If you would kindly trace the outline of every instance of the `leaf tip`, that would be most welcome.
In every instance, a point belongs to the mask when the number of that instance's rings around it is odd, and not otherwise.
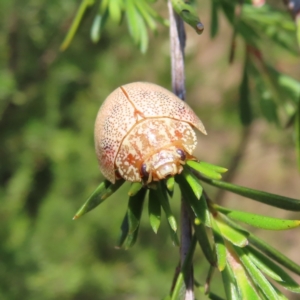
[[[194,223],[196,225],[200,225],[201,224],[201,220],[199,218],[195,218]]]

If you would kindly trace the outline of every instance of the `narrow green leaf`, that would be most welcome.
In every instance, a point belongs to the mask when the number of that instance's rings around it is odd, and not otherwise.
[[[187,165],[198,172],[212,179],[220,179],[223,177],[219,174],[222,173],[223,173],[227,171],[227,169],[212,165],[204,162],[198,162],[190,160],[188,162],[187,160]]]
[[[292,100],[295,104],[297,104],[300,96],[300,81],[274,68],[274,66],[272,65],[267,64],[266,66],[269,74],[270,75],[272,80],[277,87],[277,92],[280,93],[281,97],[284,99],[288,98]]]
[[[300,200],[295,199],[282,196],[265,192],[244,187],[228,183],[222,181],[204,178],[201,178],[201,180],[209,184],[222,189],[227,190],[240,195],[269,205],[287,210],[296,211],[300,211]]]
[[[223,271],[225,269],[226,265],[226,249],[225,244],[223,239],[222,234],[213,216],[211,216],[211,220],[213,235],[214,236],[215,248],[217,259],[217,266],[219,270],[219,271]]]
[[[120,230],[120,235],[117,244],[116,248],[121,248],[123,245],[128,235],[129,231],[128,214],[128,212],[127,211],[123,219]]]
[[[195,29],[195,30],[198,34],[202,34],[204,27],[199,18],[195,9],[191,5],[187,3],[182,0],[171,0],[171,1],[173,8],[176,12],[183,20],[185,22]]]
[[[140,14],[137,16],[139,21],[140,39],[140,51],[143,53],[145,53],[148,47],[148,43],[149,41],[147,29],[145,24],[144,20]]]
[[[276,292],[277,294],[277,299],[280,300],[290,300],[275,286],[272,282],[271,284]],[[267,298],[266,300],[268,300]]]
[[[164,187],[163,188],[161,184],[159,184],[157,190],[153,190],[153,192],[151,192],[156,194],[156,198],[159,200],[162,207],[165,213],[169,224],[173,231],[177,232],[177,225],[176,220],[172,212],[167,194]]]
[[[67,49],[74,37],[77,30],[86,11],[88,7],[92,6],[94,4],[94,0],[83,0],[80,5],[76,14],[75,18],[74,18],[70,28],[65,38],[60,47],[60,51],[63,51]]]
[[[140,0],[139,0],[135,2],[137,8],[149,27],[154,33],[155,31],[156,33],[157,29],[156,23],[154,19],[149,12],[149,6],[147,2]],[[152,9],[150,6],[150,10]]]
[[[121,186],[124,182],[124,180],[117,180],[115,184],[111,184],[108,180],[105,180],[105,181],[101,183],[87,200],[76,213],[74,217],[73,216],[73,220],[77,219],[88,212],[95,208],[121,187]]]
[[[215,206],[217,210],[223,213],[233,220],[241,221],[242,222],[258,228],[270,230],[286,230],[294,228],[299,226],[300,224],[300,220],[288,220],[269,217],[264,216],[245,212],[232,210],[227,209],[219,206]]]
[[[132,182],[130,189],[129,188],[128,194],[129,196],[133,196],[137,194],[143,186],[144,185],[140,182],[134,182],[133,184]]]
[[[212,2],[211,0],[211,19],[210,30],[210,34],[211,38],[214,38],[217,34],[219,29],[218,14],[218,9],[219,5],[217,1],[213,0]]]
[[[251,278],[260,289],[267,299],[272,300],[277,300],[277,294],[274,288],[260,271],[253,263],[250,258],[248,254],[248,250],[245,248],[239,248],[234,246],[234,249],[238,255],[244,266],[249,274]]]
[[[231,281],[234,287],[237,286],[237,290],[239,294],[237,297],[235,289],[233,289],[232,294],[234,295],[234,299],[245,299],[262,300],[257,291],[254,287],[251,278],[247,274],[245,269],[237,253],[233,250],[232,246],[227,243],[227,263],[228,261],[227,267],[230,266],[226,271],[227,271]],[[234,281],[237,281],[235,286]],[[221,274],[223,275],[224,270]]]
[[[98,14],[94,17],[93,23],[91,28],[90,37],[93,43],[97,43],[100,39],[101,30],[102,16]]]
[[[171,300],[183,300],[185,299],[186,287],[186,286],[184,282],[184,277],[182,272],[180,272],[177,277],[176,283],[171,296]]]
[[[246,57],[244,65],[243,76],[242,81],[240,87],[239,103],[240,117],[241,121],[244,126],[249,126],[251,123],[253,118],[252,115],[252,111],[250,101],[250,93],[248,76],[247,71],[247,63],[248,59],[246,54]]]
[[[256,266],[264,273],[276,281],[281,285],[287,289],[291,291],[296,293],[300,293],[300,288],[299,284],[292,279],[285,271],[266,256],[261,253],[254,248],[250,246],[246,249],[248,249],[248,255],[249,257]]]
[[[207,235],[206,229],[204,225],[204,224],[198,222],[194,222],[194,228],[197,239],[204,255],[210,264],[211,265],[216,267],[217,266],[216,261],[216,257],[214,252],[213,251]]]
[[[111,0],[102,0],[99,7],[100,14],[104,14],[104,12],[108,10],[109,5],[109,1]]]
[[[199,166],[207,169],[210,169],[217,172],[221,174],[226,172],[229,170],[226,168],[215,165],[202,161],[198,163],[201,165]]]
[[[178,236],[176,231],[170,226],[170,223],[168,223],[168,226],[171,239],[174,246],[179,246],[180,243],[179,242]]]
[[[283,254],[271,246],[269,245],[264,241],[260,239],[252,234],[250,234],[248,238],[250,244],[254,246],[260,250],[268,256],[277,262],[291,271],[299,275],[300,275],[300,266],[298,265]]]
[[[248,237],[250,234],[247,230],[242,227],[235,222],[230,219],[225,215],[224,214],[220,214],[219,213],[218,218],[222,219],[222,221],[228,225],[228,226],[233,228],[239,232],[244,236]],[[213,207],[217,206],[214,203]]]
[[[197,199],[201,199],[200,198],[202,194],[203,189],[197,177],[187,169],[185,167],[181,174],[189,185],[193,191]]]
[[[172,177],[167,178],[166,183],[167,188],[169,191],[169,192],[173,193],[174,189],[175,179],[172,175]]]
[[[159,199],[157,199],[156,192],[155,194],[154,190],[150,189],[149,193],[148,208],[150,224],[154,232],[157,233],[158,230],[160,225],[161,219],[161,205]]]
[[[268,122],[273,123],[278,125],[279,123],[279,119],[277,111],[277,104],[273,101],[271,93],[263,87],[260,90],[260,98],[259,105],[260,103],[261,112]]]
[[[128,0],[124,3],[126,3],[126,9],[127,19],[129,31],[135,43],[135,44],[139,44],[140,40],[140,27],[139,20],[140,22],[139,15],[139,14],[134,4],[134,1],[132,0]]]
[[[130,233],[129,232],[125,240],[123,245],[125,250],[126,250],[132,247],[135,243],[137,239],[139,229],[139,225],[134,232]]]
[[[239,247],[244,247],[249,244],[248,243],[247,235],[244,233],[230,226],[220,218],[219,214],[215,216],[215,220],[221,232],[223,237],[235,245]]]
[[[179,185],[181,192],[183,196],[183,200],[187,202],[188,204],[192,209],[194,213],[196,218],[197,218],[204,224],[209,227],[211,226],[210,221],[210,215],[204,195],[201,196],[200,200],[197,199],[192,189],[182,174],[180,174],[175,177],[176,181]]]
[[[235,300],[240,300],[241,298],[239,292],[239,288],[238,288],[235,276],[231,268],[230,264],[227,264],[225,269],[221,272],[224,289],[225,289],[226,299]]]
[[[141,189],[133,196],[129,197],[127,213],[128,219],[129,229],[129,233],[132,234],[138,227],[140,223],[140,221],[143,205],[144,200],[146,193],[147,189]]]
[[[109,0],[108,4],[109,10],[109,14],[111,18],[115,23],[119,24],[121,20],[122,14],[122,7],[123,5],[122,0]]]
[[[263,39],[267,41],[271,41],[287,50],[292,53],[298,54],[296,48],[295,29],[295,24],[286,11],[277,9],[272,7],[271,5],[265,4],[259,8],[255,7],[251,4],[244,3],[242,7],[242,17],[245,23],[246,23],[258,33]]]

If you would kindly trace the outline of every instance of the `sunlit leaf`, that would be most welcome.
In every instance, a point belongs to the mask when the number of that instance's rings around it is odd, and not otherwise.
[[[175,179],[172,175],[171,177],[167,178],[166,183],[167,188],[170,193],[173,193],[174,189]]]
[[[235,276],[233,272],[229,263],[225,266],[227,267],[221,272],[224,289],[225,289],[226,299],[237,300],[241,299],[238,289],[238,288]]]
[[[232,243],[237,246],[242,247],[246,246],[248,243],[247,235],[242,232],[237,230],[234,228],[230,226],[220,218],[219,213],[216,217],[215,215],[215,220],[221,232],[223,237]]]
[[[274,218],[255,214],[245,212],[241,211],[230,210],[219,206],[216,206],[217,210],[225,214],[230,218],[234,220],[240,221],[249,225],[263,229],[272,230],[286,230],[294,228],[299,226],[300,224],[300,220],[290,220]]]
[[[224,279],[223,272],[226,271],[228,278],[232,286],[230,287],[230,291],[228,286],[225,290],[228,295],[233,295],[233,299],[250,299],[261,300],[261,299],[250,278],[246,272],[246,270],[241,262],[240,258],[230,245],[227,244],[226,254],[227,256],[227,262],[229,263],[226,265],[231,267],[226,269],[222,272],[222,276]]]
[[[185,167],[181,174],[189,185],[193,191],[197,199],[201,199],[200,198],[202,194],[203,189],[197,177],[187,169]]]
[[[128,192],[129,197],[130,196],[133,196],[137,194],[143,186],[144,185],[140,182],[136,182],[132,183]]]
[[[220,174],[224,173],[228,170],[225,168],[217,166],[204,162],[198,162],[190,160],[188,162],[187,160],[187,165],[198,172],[212,179],[221,179],[222,176]]]
[[[237,253],[241,261],[249,274],[251,278],[260,289],[267,299],[277,300],[277,294],[274,288],[273,287],[266,278],[254,264],[248,255],[247,256],[248,252],[247,249],[243,248],[234,247],[235,252]]]
[[[109,14],[112,20],[117,23],[119,24],[121,20],[123,4],[123,0],[109,0],[108,4],[109,10]]]

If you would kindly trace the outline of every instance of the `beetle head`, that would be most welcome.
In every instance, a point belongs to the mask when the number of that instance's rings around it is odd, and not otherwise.
[[[168,176],[173,176],[181,173],[183,169],[182,165],[184,165],[187,157],[191,158],[193,157],[184,151],[184,150],[176,148],[175,146],[172,146],[168,149],[163,149],[156,153],[151,156],[145,160],[141,167],[141,175],[143,179],[147,184],[153,181],[158,181],[164,179]]]

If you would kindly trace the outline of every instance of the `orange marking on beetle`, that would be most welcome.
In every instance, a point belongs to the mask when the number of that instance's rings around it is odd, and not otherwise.
[[[129,153],[126,158],[126,162],[127,160],[130,164],[134,164],[135,160],[136,160],[134,156],[130,153]]]
[[[134,108],[134,116],[137,122],[138,120],[138,115],[142,117],[142,118],[146,118],[142,112],[137,109],[136,108],[133,102],[131,101],[129,96],[125,89],[121,86],[120,87],[120,88],[127,99],[131,104]]]
[[[180,131],[176,129],[175,132],[176,137],[179,139],[180,139],[184,136],[183,135]]]

